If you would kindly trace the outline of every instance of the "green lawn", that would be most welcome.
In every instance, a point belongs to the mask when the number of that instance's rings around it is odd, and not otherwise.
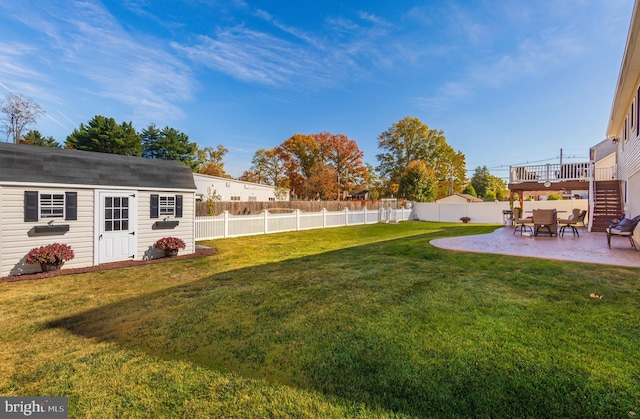
[[[211,241],[206,243],[220,250],[215,256],[117,270],[57,277],[43,280],[0,284],[0,395],[68,395],[72,418],[148,417],[361,417],[629,417],[631,411],[640,413],[640,270],[594,265],[446,251],[429,245],[431,238],[490,232],[491,226],[413,222],[358,226]],[[603,295],[603,299],[590,298],[591,293]]]

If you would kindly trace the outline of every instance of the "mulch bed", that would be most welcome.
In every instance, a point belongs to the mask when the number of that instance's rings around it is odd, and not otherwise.
[[[197,249],[195,253],[170,257],[146,260],[133,260],[108,263],[80,268],[64,269],[56,271],[41,273],[26,274],[13,276],[1,277],[0,282],[13,282],[29,280],[36,280],[53,277],[57,276],[100,271],[120,268],[137,266],[153,264],[185,259],[209,256],[216,254],[219,250],[212,248],[206,249]]]

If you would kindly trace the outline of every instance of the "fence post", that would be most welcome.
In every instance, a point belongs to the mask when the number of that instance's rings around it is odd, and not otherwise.
[[[348,226],[349,225],[348,220],[348,215],[349,211],[348,207],[345,207],[344,211],[345,215],[345,226]]]
[[[229,212],[230,211],[226,210],[223,212],[224,218],[224,230],[223,237],[226,238],[229,236]]]
[[[367,217],[367,207],[365,206],[363,210],[363,224],[365,224],[366,225],[368,220]]]
[[[299,231],[300,229],[300,209],[296,209],[295,211],[296,221],[296,231]]]
[[[322,228],[326,228],[326,212],[327,212],[326,208],[323,208],[322,211],[322,215],[323,219]]]
[[[264,218],[264,234],[267,234],[268,232],[268,213],[269,213],[268,209],[264,209],[266,210],[263,210]]]

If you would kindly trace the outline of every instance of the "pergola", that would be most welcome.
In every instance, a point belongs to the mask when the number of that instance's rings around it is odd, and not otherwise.
[[[589,190],[589,181],[582,181],[574,180],[572,181],[537,182],[528,182],[512,183],[508,184],[510,208],[513,208],[514,198],[514,194],[518,192],[520,208],[524,208],[524,192],[551,191],[582,190]]]

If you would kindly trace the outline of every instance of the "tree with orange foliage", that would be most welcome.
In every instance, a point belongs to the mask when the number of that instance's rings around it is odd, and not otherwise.
[[[232,178],[224,170],[223,156],[229,151],[224,146],[218,145],[215,149],[212,147],[206,147],[197,151],[197,171],[202,174],[219,177]]]
[[[279,187],[284,187],[288,188],[288,184],[286,170],[285,166],[286,162],[281,150],[277,148],[273,148],[271,149],[261,149],[257,150],[253,157],[251,170],[257,179],[256,183],[262,183]]]
[[[359,148],[354,140],[350,140],[346,135],[340,134],[335,135],[327,134],[318,134],[323,135],[323,139],[327,144],[326,148],[328,151],[327,159],[333,166],[337,175],[338,193],[348,193],[351,189],[353,185],[366,183],[369,176],[368,168],[363,164],[362,159],[364,154]]]
[[[324,199],[339,198],[341,192],[347,192],[354,183],[360,183],[368,178],[368,172],[362,161],[363,154],[359,149],[355,141],[342,134],[335,135],[327,132],[309,135],[301,134],[295,134],[277,148],[282,157],[287,174],[289,185],[294,195],[306,199]]]

